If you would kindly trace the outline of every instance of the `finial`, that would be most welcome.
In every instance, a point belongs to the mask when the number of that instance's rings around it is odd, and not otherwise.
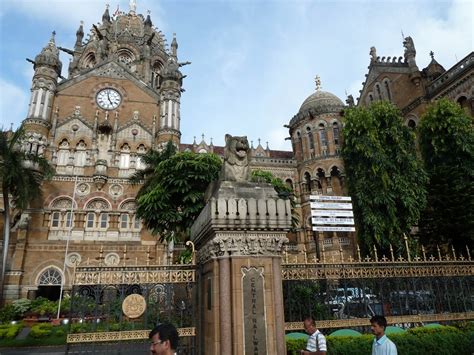
[[[321,81],[319,75],[316,75],[315,80],[316,87],[316,91],[319,91],[321,88]]]
[[[433,58],[434,60],[434,52],[433,51],[429,51],[431,52],[429,53],[432,60]]]
[[[107,2],[106,7],[106,9],[109,9],[110,6]]]
[[[56,31],[53,30],[52,33],[49,43],[54,44],[55,44],[55,39]]]
[[[258,145],[262,144],[261,143],[261,139],[259,137],[258,139]]]
[[[205,136],[203,132],[201,136],[202,138],[203,143],[204,141]]]
[[[269,143],[270,142],[266,141],[266,150],[269,150]]]
[[[213,139],[214,138],[210,137],[210,144],[212,147],[213,143]]]
[[[149,10],[147,10],[147,15],[150,15],[151,13],[151,11]]]
[[[196,144],[196,136],[192,137],[194,138],[193,143],[194,144]]]

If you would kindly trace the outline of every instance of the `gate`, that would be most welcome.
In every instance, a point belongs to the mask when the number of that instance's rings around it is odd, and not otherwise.
[[[453,252],[453,256],[438,254],[438,258],[425,256],[412,259],[405,259],[401,256],[395,258],[392,251],[391,258],[370,257],[345,260],[343,258],[327,260],[322,256],[322,261],[309,259],[305,253],[284,256],[282,268],[286,330],[303,330],[303,321],[306,316],[311,316],[316,319],[317,327],[321,329],[353,327],[368,327],[370,317],[377,314],[386,316],[389,323],[404,327],[408,327],[429,322],[448,322],[474,319],[474,264],[467,251],[467,258]]]
[[[175,264],[173,265],[97,266],[79,266],[75,270],[71,296],[70,325],[67,340],[67,353],[71,354],[84,352],[102,354],[126,354],[147,353],[149,346],[148,333],[158,323],[169,322],[177,327],[180,337],[179,354],[195,354],[196,299],[195,264]]]

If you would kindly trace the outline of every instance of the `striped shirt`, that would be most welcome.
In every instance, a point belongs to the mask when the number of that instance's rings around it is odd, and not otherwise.
[[[318,330],[316,330],[308,339],[307,343],[306,350],[311,352],[322,351],[326,352],[327,350],[326,339],[324,335]]]

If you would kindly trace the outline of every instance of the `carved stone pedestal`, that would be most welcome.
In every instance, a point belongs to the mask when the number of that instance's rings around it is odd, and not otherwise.
[[[282,355],[286,354],[285,348],[281,269],[281,255],[283,244],[287,242],[286,234],[291,224],[291,211],[289,201],[278,198],[272,186],[245,182],[221,181],[214,189],[208,202],[193,226],[191,235],[197,250],[197,261],[200,272],[198,276],[199,308],[197,332],[199,354],[275,354]]]

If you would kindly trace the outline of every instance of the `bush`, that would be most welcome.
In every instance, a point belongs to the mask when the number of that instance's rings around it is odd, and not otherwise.
[[[12,302],[17,317],[19,318],[23,318],[26,312],[30,310],[32,302],[28,299],[24,298],[13,301],[13,304]]]
[[[295,355],[299,355],[301,350],[306,348],[307,341],[306,340],[298,339],[288,339],[290,340],[286,340],[287,355],[288,354]]]
[[[15,308],[12,304],[7,304],[2,308],[0,310],[0,323],[6,323],[16,319],[17,317],[16,313]]]
[[[0,339],[14,339],[23,327],[23,325],[21,324],[3,324],[5,325],[0,325]]]
[[[49,336],[52,332],[53,328],[52,324],[48,323],[41,323],[32,326],[31,330],[29,335],[34,338],[41,338]]]
[[[52,316],[56,315],[57,311],[57,302],[51,301],[43,297],[38,297],[38,298],[31,302],[31,312],[37,314],[41,316]]]

